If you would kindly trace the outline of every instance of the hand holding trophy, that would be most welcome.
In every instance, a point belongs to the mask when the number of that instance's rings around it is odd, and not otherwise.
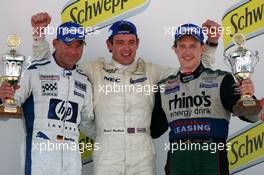
[[[26,65],[26,61],[25,56],[21,55],[16,49],[18,48],[21,43],[21,39],[19,36],[15,35],[10,35],[7,40],[7,44],[10,49],[10,51],[6,54],[1,55],[0,58],[0,76],[1,84],[5,82],[8,82],[9,86],[10,86],[15,90],[18,84],[19,80],[22,75],[22,71],[25,69]],[[16,100],[12,97],[10,98],[5,98],[4,101],[3,106],[0,107],[0,117],[17,117],[15,118],[21,117],[22,113],[22,112],[21,108],[17,107]]]
[[[244,80],[250,77],[253,72],[256,65],[259,60],[258,53],[257,51],[253,52],[245,48],[244,44],[245,44],[246,40],[245,36],[239,33],[237,33],[232,38],[234,42],[238,47],[233,51],[227,54],[225,51],[225,60],[226,64],[230,67],[233,75],[234,75],[235,79],[238,83],[240,83]],[[262,108],[259,101],[255,99],[250,95],[252,94],[242,94],[240,100],[237,102],[233,108],[233,111],[234,115],[239,116],[244,116],[257,115],[260,111]]]

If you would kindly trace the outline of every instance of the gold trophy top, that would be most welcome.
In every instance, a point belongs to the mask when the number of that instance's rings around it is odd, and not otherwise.
[[[15,50],[20,46],[21,42],[21,37],[17,36],[19,35],[14,34],[9,36],[8,36],[7,40],[7,44],[10,49],[11,47],[11,50]]]
[[[240,47],[243,47],[246,41],[246,39],[244,35],[240,33],[236,33],[232,38],[234,43]]]

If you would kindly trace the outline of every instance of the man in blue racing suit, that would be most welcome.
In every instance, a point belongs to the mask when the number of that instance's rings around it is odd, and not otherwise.
[[[91,85],[87,76],[82,73],[76,65],[81,57],[85,43],[85,37],[82,32],[72,33],[68,31],[73,29],[78,30],[81,26],[75,23],[68,22],[62,24],[57,32],[57,38],[53,40],[53,44],[55,51],[50,59],[46,59],[34,61],[25,73],[20,82],[20,87],[16,91],[11,87],[7,81],[3,82],[0,88],[0,97],[2,101],[14,95],[16,102],[23,107],[26,132],[26,148],[25,171],[25,175],[81,175],[81,159],[79,151],[79,128],[89,136],[93,137],[95,134],[95,130],[92,99],[92,92]],[[62,32],[62,29],[69,32]]]

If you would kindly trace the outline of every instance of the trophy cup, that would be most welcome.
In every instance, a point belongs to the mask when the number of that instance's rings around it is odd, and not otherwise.
[[[19,36],[15,35],[10,35],[7,40],[7,44],[10,49],[10,51],[9,52],[5,54],[0,56],[0,82],[7,81],[9,82],[10,86],[14,87],[17,85],[22,74],[23,67],[25,66],[25,56],[22,55],[16,50],[21,43],[21,39]],[[22,115],[22,111],[20,107],[18,107],[14,98],[13,98],[4,99],[3,105],[0,108],[0,117],[7,117],[20,118]]]
[[[237,82],[241,82],[246,79],[250,77],[253,72],[256,65],[259,60],[258,53],[257,51],[254,52],[247,49],[246,49],[244,45],[246,41],[245,36],[241,34],[237,33],[232,38],[234,42],[238,47],[233,51],[227,54],[226,55],[226,51],[224,55],[225,57],[225,62],[230,68],[234,77]],[[234,105],[233,110],[233,114],[237,116],[244,116],[257,115],[261,110],[261,108],[260,101],[254,99],[250,94],[246,94],[241,96],[240,100]]]

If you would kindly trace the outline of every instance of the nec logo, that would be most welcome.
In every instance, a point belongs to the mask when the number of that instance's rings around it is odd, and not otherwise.
[[[118,78],[106,77],[105,75],[104,80],[106,80],[112,82],[120,82],[120,79]]]
[[[51,119],[59,120],[69,122],[76,123],[77,118],[78,114],[78,104],[73,102],[68,101],[68,102],[56,99],[51,99],[50,102],[49,107],[48,118]]]

